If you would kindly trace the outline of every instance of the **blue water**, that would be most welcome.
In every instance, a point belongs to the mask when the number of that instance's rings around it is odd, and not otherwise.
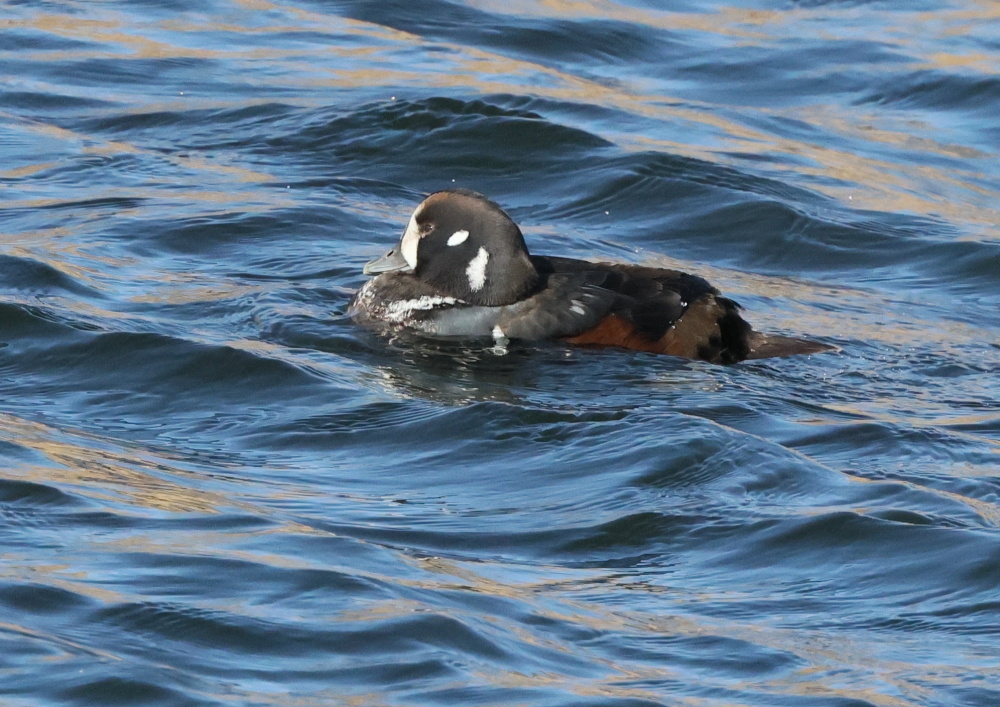
[[[990,0],[795,1],[253,0],[27,0],[0,5],[0,705],[661,705],[795,707],[1000,706],[1000,12]],[[514,343],[504,357],[476,345],[387,338],[354,326],[344,315],[364,262],[389,248],[426,192],[456,186],[484,192],[509,209],[538,253],[667,265],[703,275],[741,303],[757,329],[826,340],[838,353],[723,367],[644,354]]]

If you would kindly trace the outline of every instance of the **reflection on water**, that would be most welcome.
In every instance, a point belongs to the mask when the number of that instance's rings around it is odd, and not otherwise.
[[[892,3],[692,0],[669,8],[641,1],[283,2],[28,2],[7,3],[0,19],[0,185],[0,536],[0,652],[9,668],[1,699],[17,704],[388,704],[997,705],[997,587],[1000,582],[1000,394],[997,129],[1000,8],[991,1]],[[455,185],[487,192],[511,211],[535,252],[660,264],[700,273],[743,304],[757,329],[818,337],[840,348],[837,354],[723,367],[645,355],[513,343],[503,357],[468,344],[362,332],[344,316],[363,263],[394,240],[424,193]]]

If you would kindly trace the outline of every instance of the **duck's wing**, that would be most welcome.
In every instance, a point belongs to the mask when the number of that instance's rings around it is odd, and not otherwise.
[[[505,307],[498,325],[506,337],[536,340],[568,337],[594,327],[612,311],[620,296],[612,289],[605,287],[608,276],[606,272],[582,270],[579,271],[542,274],[541,287],[534,295],[520,302]]]

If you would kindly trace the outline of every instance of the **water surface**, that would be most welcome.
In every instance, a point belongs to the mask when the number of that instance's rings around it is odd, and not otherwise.
[[[8,1],[0,11],[0,586],[0,702],[12,705],[741,705],[815,707],[1000,705],[1000,159],[1000,10],[988,0],[681,2],[469,0],[370,1]],[[744,305],[757,329],[821,338],[839,353],[721,367],[641,354],[516,343],[501,357],[479,345],[390,339],[357,328],[343,316],[364,262],[389,247],[424,194],[455,185],[487,193],[511,212],[536,252],[667,265],[703,274]]]

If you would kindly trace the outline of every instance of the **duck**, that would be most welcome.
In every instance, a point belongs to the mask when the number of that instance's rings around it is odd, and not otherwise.
[[[611,347],[729,365],[746,360],[818,353],[834,348],[816,341],[758,332],[742,317],[740,304],[724,296],[703,277],[666,268],[530,254],[520,228],[498,204],[476,191],[451,189],[430,194],[414,210],[398,243],[384,255],[364,265],[363,274],[371,276],[352,297],[347,314],[358,323],[369,327],[406,329],[432,337],[490,339],[504,346],[512,340],[555,340],[578,346]]]

